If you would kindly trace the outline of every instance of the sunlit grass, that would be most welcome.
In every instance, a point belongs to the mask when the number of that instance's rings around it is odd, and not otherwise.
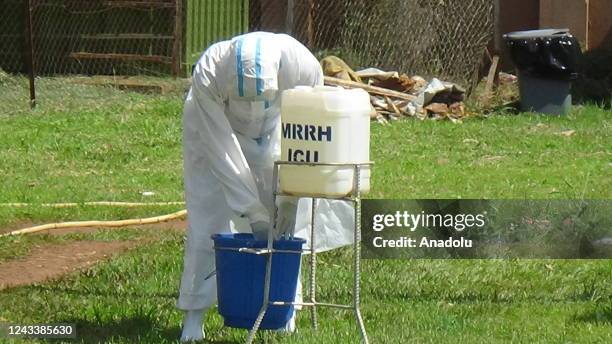
[[[372,343],[612,343],[612,267],[608,261],[550,261],[536,260],[480,261],[417,260],[413,261],[363,261],[363,312]],[[463,124],[411,121],[397,122],[387,128],[374,123],[372,129],[373,189],[371,198],[610,198],[612,153],[610,149],[612,114],[594,106],[578,108],[568,117],[550,117],[526,114],[467,120]],[[158,96],[103,90],[110,93],[99,99],[101,106],[40,106],[33,114],[0,115],[0,195],[0,202],[79,202],[105,200],[124,201],[179,201],[183,199],[181,141],[181,99],[177,96]],[[144,246],[84,272],[73,274],[57,282],[12,289],[0,293],[0,320],[20,323],[77,322],[80,342],[143,343],[176,343],[180,330],[181,313],[174,308],[182,265],[183,235],[164,231],[154,244]],[[180,207],[122,209],[86,207],[55,209],[34,206],[22,208],[0,208],[0,226],[88,219],[120,219],[172,212]],[[262,334],[261,339],[271,343],[357,343],[359,336],[351,314],[323,309],[319,311],[320,331],[316,333],[309,328],[308,311],[299,314],[298,335]],[[340,250],[320,255],[318,300],[348,302],[351,290],[349,250]],[[143,238],[141,231],[123,230],[55,237],[38,236],[0,239],[0,261],[25,255],[33,245],[80,240],[120,240]],[[221,319],[214,311],[207,315],[206,329],[211,343],[244,342],[246,331],[223,328]],[[153,191],[155,196],[143,197],[142,191]]]

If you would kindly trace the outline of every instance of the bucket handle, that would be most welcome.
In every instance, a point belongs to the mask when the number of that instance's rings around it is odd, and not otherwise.
[[[267,255],[275,253],[279,253],[302,254],[302,251],[288,250],[269,249],[265,248],[261,249],[251,248],[241,248],[219,247],[215,247],[215,250],[234,251],[238,251],[236,252],[258,255]]]

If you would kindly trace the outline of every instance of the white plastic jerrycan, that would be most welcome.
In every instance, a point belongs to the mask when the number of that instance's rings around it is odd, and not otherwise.
[[[347,90],[342,88],[325,86],[309,87],[301,86],[284,92],[282,98],[281,115],[282,121],[281,160],[291,162],[328,163],[343,163],[356,164],[369,162],[370,124],[370,115],[371,107],[368,93],[360,89]],[[279,170],[280,192],[297,196],[316,196],[339,197],[349,196],[354,188],[355,167],[349,166],[337,166],[281,165]],[[360,191],[367,192],[370,188],[370,166],[361,166]]]

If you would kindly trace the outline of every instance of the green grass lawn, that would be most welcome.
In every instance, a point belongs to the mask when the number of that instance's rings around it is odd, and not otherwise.
[[[372,343],[611,343],[612,339],[612,264],[608,261],[551,261],[545,260],[475,261],[363,261],[363,312]],[[385,127],[372,124],[372,158],[375,162],[371,198],[573,198],[610,198],[612,184],[612,114],[594,106],[584,106],[565,117],[549,117],[527,114],[467,120],[463,123],[404,121]],[[91,107],[43,106],[32,114],[0,115],[0,202],[158,201],[182,201],[181,132],[181,101],[179,97],[142,95],[104,89],[99,97],[90,97]],[[79,327],[79,341],[125,343],[176,342],[180,332],[181,313],[174,308],[182,265],[182,234],[167,231],[152,245],[143,246],[81,273],[70,275],[58,282],[22,287],[0,292],[0,320],[20,323],[75,322]],[[0,227],[86,219],[120,219],[174,212],[181,207],[122,209],[86,207],[55,209],[34,206],[25,208],[0,208]],[[262,334],[260,338],[270,343],[354,343],[360,338],[350,312],[320,310],[320,332],[310,330],[308,312],[299,313],[299,335]],[[321,255],[319,300],[346,302],[350,297],[350,256],[345,249]],[[64,237],[35,236],[0,239],[0,261],[22,256],[35,244],[79,240],[123,240],[143,236],[136,230],[100,231],[90,234],[74,234]],[[220,316],[210,311],[205,327],[212,343],[243,342],[247,331],[223,328]],[[144,190],[156,193],[151,197],[142,197]]]

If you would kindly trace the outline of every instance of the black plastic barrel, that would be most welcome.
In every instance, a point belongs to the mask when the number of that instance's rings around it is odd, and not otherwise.
[[[581,52],[579,42],[571,35],[567,29],[546,29],[514,32],[503,35],[518,73],[521,107],[523,111],[530,111],[548,114],[567,114],[571,108],[571,96],[570,92],[571,82],[578,76],[578,69]]]

